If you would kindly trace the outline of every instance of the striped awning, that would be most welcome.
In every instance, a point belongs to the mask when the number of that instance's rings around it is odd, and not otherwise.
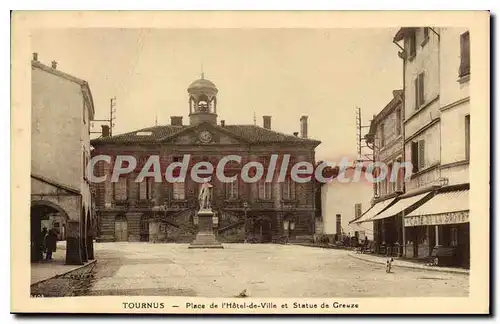
[[[469,190],[459,190],[455,191],[445,192],[438,194],[414,210],[405,215],[405,226],[440,225],[465,223],[469,221]]]
[[[397,198],[393,198],[378,202],[369,209],[360,217],[352,222],[354,224],[358,224],[364,222],[371,221],[371,217],[372,218],[379,213],[389,206],[391,205],[391,203]]]
[[[378,220],[394,216],[414,205],[418,203],[419,201],[432,194],[431,192],[421,194],[417,195],[406,198],[400,198],[398,201],[388,208],[374,217],[372,220]]]

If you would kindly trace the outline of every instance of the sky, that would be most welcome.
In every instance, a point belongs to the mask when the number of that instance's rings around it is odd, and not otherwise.
[[[309,137],[323,142],[316,150],[316,160],[339,161],[342,157],[355,158],[357,153],[356,134],[356,106],[361,108],[362,122],[365,126],[391,99],[393,90],[402,88],[402,61],[397,54],[400,49],[391,41],[398,29],[176,29],[83,29],[39,29],[32,34],[32,51],[37,52],[39,61],[50,66],[52,60],[58,61],[58,69],[87,81],[92,91],[97,119],[109,118],[109,99],[116,96],[116,115],[114,135],[156,125],[156,117],[159,124],[170,124],[170,116],[184,116],[183,121],[187,125],[189,109],[187,89],[190,83],[199,78],[203,67],[205,78],[215,83],[219,90],[218,99],[218,120],[225,120],[226,124],[253,124],[255,114],[257,124],[262,126],[262,115],[272,115],[272,130],[290,134],[300,131],[300,116],[309,115]],[[95,123],[95,132],[100,130],[100,123]]]

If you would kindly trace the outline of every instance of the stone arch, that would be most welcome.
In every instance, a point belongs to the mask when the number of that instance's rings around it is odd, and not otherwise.
[[[52,220],[53,224],[57,224],[59,237],[62,239],[61,234],[65,236],[66,223],[69,219],[68,212],[59,205],[53,202],[46,200],[32,200],[30,208],[30,231],[31,253],[31,261],[36,262],[43,259],[43,245],[44,235],[42,232],[42,221],[50,221],[51,217],[55,217]]]

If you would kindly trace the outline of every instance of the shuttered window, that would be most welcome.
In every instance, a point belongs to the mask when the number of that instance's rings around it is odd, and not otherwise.
[[[270,182],[265,182],[264,179],[259,181],[259,199],[262,200],[270,200],[272,196],[271,195],[271,188],[272,183]]]
[[[417,77],[414,81],[415,97],[415,110],[419,109],[424,105],[425,101],[424,77],[424,73],[422,71]]]
[[[237,199],[238,197],[238,181],[239,180],[235,179],[236,180],[228,183],[225,183],[225,185],[226,191],[225,189],[227,199]]]
[[[467,75],[470,74],[470,41],[469,32],[467,31],[468,32],[462,34],[460,38],[460,58],[459,77],[462,77]]]
[[[291,200],[295,199],[295,182],[291,179],[287,178],[282,184],[282,198],[284,199]]]
[[[419,162],[418,155],[418,142],[412,142],[411,145],[411,161],[413,169],[413,173],[418,172],[419,170],[419,165],[418,160]]]
[[[122,201],[127,200],[128,196],[128,178],[124,177],[120,177],[117,182],[113,182],[114,194],[114,199],[117,201]]]

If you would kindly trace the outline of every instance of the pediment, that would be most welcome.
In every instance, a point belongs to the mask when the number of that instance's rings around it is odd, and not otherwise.
[[[188,128],[176,134],[162,140],[161,142],[182,145],[218,145],[243,144],[247,142],[234,134],[224,129],[220,126],[215,126],[209,123],[203,123],[198,125]]]

